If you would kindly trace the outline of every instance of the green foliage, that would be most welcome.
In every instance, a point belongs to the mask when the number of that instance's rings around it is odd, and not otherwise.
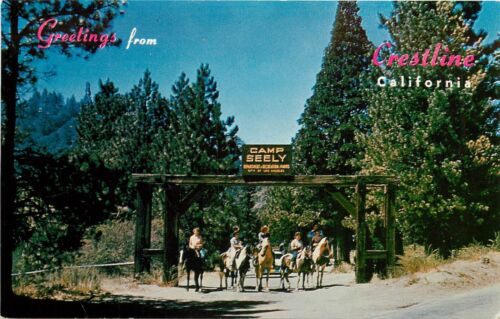
[[[356,2],[346,2],[338,3],[331,41],[325,51],[322,67],[317,77],[312,96],[307,100],[304,111],[299,120],[300,128],[294,140],[295,151],[294,155],[297,171],[304,174],[352,174],[356,172],[355,159],[360,157],[362,150],[355,140],[355,132],[366,130],[363,119],[366,115],[367,106],[361,95],[362,91],[366,84],[363,78],[363,74],[369,66],[369,52],[372,46],[368,40],[365,32],[361,25],[361,19],[358,14],[359,9]]]
[[[244,244],[249,244],[253,245],[258,241],[257,236],[259,229],[258,221],[252,208],[253,204],[252,189],[237,187],[232,187],[225,190],[220,188],[209,198],[207,197],[199,201],[180,219],[181,237],[181,242],[187,242],[191,234],[194,227],[200,227],[202,231],[205,242],[205,247],[209,252],[209,254],[217,254],[226,251],[229,247],[229,241],[232,236],[234,226],[240,226],[240,238]]]
[[[313,189],[309,188],[271,187],[273,188],[263,188],[255,195],[257,204],[256,208],[257,214],[262,223],[270,226],[271,239],[274,245],[283,242],[288,243],[293,239],[295,232],[300,231],[305,241],[307,232],[311,230],[312,226],[317,223],[323,231],[326,236],[332,236],[337,225],[339,219],[337,211],[326,205],[327,201],[322,199],[322,194]]]
[[[104,168],[102,163],[86,158],[78,158],[66,155],[58,157],[49,154],[36,152],[28,148],[17,154],[18,172],[18,178],[17,209],[14,216],[15,220],[14,236],[15,244],[19,245],[21,257],[18,266],[24,271],[56,267],[68,261],[72,257],[66,253],[81,246],[81,238],[87,227],[103,221],[115,210],[114,202],[118,191],[115,185],[103,181],[112,180],[121,173]],[[94,178],[99,175],[100,179]]]
[[[111,81],[100,83],[100,89],[93,99],[87,98],[88,103],[82,106],[82,111],[78,119],[78,153],[102,160],[109,169],[120,169],[125,173],[113,181],[122,191],[115,204],[122,206],[132,206],[135,195],[135,187],[130,178],[132,173],[201,174],[233,174],[237,172],[240,152],[238,146],[237,127],[234,123],[234,118],[221,119],[221,106],[218,100],[219,94],[216,83],[207,65],[202,65],[197,71],[196,80],[191,83],[184,73],[172,87],[172,94],[168,99],[159,94],[159,85],[152,80],[149,70],[130,93],[121,94]],[[204,230],[207,247],[210,251],[221,251],[227,249],[232,227],[248,212],[250,205],[247,199],[246,190],[238,189],[224,191],[223,189],[207,189],[201,197],[186,213],[180,211],[181,242],[186,242],[190,235],[193,227],[200,227]],[[161,215],[164,211],[164,192],[154,192],[154,215]]]
[[[371,131],[359,137],[360,142],[367,150],[362,164],[364,173],[397,175],[401,180],[398,202],[400,206],[397,219],[409,243],[420,243],[445,255],[452,249],[465,245],[475,239],[484,243],[498,228],[500,217],[498,203],[499,187],[499,163],[496,130],[498,126],[498,110],[491,101],[495,95],[494,82],[498,80],[498,63],[491,57],[492,48],[481,44],[485,34],[476,34],[472,28],[481,5],[468,5],[457,2],[406,2],[395,3],[392,15],[382,21],[390,32],[396,53],[420,52],[440,42],[452,52],[461,55],[473,54],[477,60],[474,67],[467,69],[455,67],[416,67],[410,68],[394,67],[381,69],[390,78],[419,75],[424,79],[445,81],[459,77],[471,80],[472,88],[416,87],[411,88],[389,87],[372,89],[365,92],[369,105]]]
[[[82,4],[77,1],[67,1],[23,2],[15,0],[7,0],[2,3],[2,48],[1,52],[2,66],[2,86],[1,90],[2,100],[2,140],[1,159],[2,177],[1,182],[2,212],[1,216],[2,234],[2,295],[5,300],[11,296],[11,286],[12,255],[15,246],[13,232],[29,223],[25,220],[19,225],[15,215],[18,208],[23,206],[16,203],[17,197],[26,195],[23,191],[17,191],[15,153],[17,109],[19,105],[19,99],[22,87],[36,83],[40,76],[33,62],[47,57],[45,49],[39,47],[39,43],[33,40],[39,28],[38,22],[51,18],[57,19],[58,23],[52,31],[60,33],[75,33],[79,27],[88,28],[100,33],[106,31],[110,26],[119,6],[118,2],[101,0],[87,2]],[[91,41],[68,44],[68,42],[60,41],[52,45],[65,55],[70,56],[74,53],[88,55],[97,51],[99,44]],[[119,40],[110,45],[119,45],[121,41]]]

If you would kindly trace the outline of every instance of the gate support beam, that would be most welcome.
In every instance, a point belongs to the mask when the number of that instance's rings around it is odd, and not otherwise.
[[[333,191],[329,189],[329,192],[334,199],[354,218],[356,218],[356,208],[343,194],[338,191]]]
[[[384,187],[385,198],[384,199],[385,220],[386,232],[386,239],[387,261],[387,266],[389,273],[392,273],[393,269],[395,265],[395,205],[395,189],[393,184],[389,184]]]
[[[150,270],[150,263],[148,258],[143,253],[143,249],[150,248],[151,240],[151,220],[152,198],[152,186],[145,183],[137,183],[137,207],[136,218],[135,241],[134,270],[135,276],[142,272]]]
[[[356,217],[357,222],[356,235],[356,283],[367,283],[366,272],[366,226],[365,214],[366,196],[366,185],[359,183],[356,186]]]
[[[179,244],[178,229],[178,222],[180,199],[180,190],[178,186],[172,185],[167,185],[165,188],[165,211],[163,215],[164,219],[164,238],[163,261],[163,282],[167,282],[177,277],[177,274],[174,274],[174,270],[177,265]]]

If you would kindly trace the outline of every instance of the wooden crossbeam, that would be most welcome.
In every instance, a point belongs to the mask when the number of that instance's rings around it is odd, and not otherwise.
[[[161,256],[163,253],[163,249],[147,248],[145,249],[143,249],[142,252],[144,256]]]
[[[242,186],[246,185],[251,186],[321,186],[325,185],[344,186],[354,186],[359,183],[369,185],[377,186],[389,183],[397,183],[397,178],[393,176],[372,175],[368,176],[362,175],[314,175],[278,176],[269,176],[256,178],[237,176],[239,175],[192,175],[194,176],[180,175],[152,174],[132,174],[132,179],[138,182],[154,184],[196,185],[198,184],[228,186]]]

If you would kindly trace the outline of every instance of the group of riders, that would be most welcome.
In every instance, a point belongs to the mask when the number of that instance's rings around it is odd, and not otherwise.
[[[233,226],[233,235],[230,240],[230,246],[226,254],[231,257],[230,265],[234,263],[244,246],[243,242],[239,238],[240,230],[238,226]],[[193,229],[193,233],[189,239],[188,247],[196,252],[197,256],[203,258],[205,257],[206,251],[203,247],[204,244],[200,228],[197,227]],[[297,257],[304,247],[301,232],[296,232],[293,239],[290,244],[290,248],[292,257],[292,269]],[[324,236],[318,225],[316,223],[307,234],[307,238],[312,249],[314,251],[315,247],[319,244]],[[270,234],[268,225],[262,226],[258,235],[258,240],[257,249],[261,249],[263,241],[266,239],[270,240]],[[280,251],[284,254],[286,249],[284,244],[280,244]],[[275,268],[274,261],[274,252],[273,255],[273,268]]]

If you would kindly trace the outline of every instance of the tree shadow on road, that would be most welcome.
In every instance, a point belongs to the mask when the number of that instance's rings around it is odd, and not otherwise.
[[[266,313],[280,311],[280,309],[256,309],[256,307],[272,303],[265,301],[244,301],[236,300],[203,302],[197,301],[159,300],[147,299],[140,297],[120,295],[113,295],[101,300],[83,301],[67,301],[32,299],[25,297],[16,297],[9,303],[9,307],[2,310],[2,315],[8,317],[27,317],[50,318],[73,317],[141,317],[145,318],[182,317],[210,318],[221,317],[256,318]]]

